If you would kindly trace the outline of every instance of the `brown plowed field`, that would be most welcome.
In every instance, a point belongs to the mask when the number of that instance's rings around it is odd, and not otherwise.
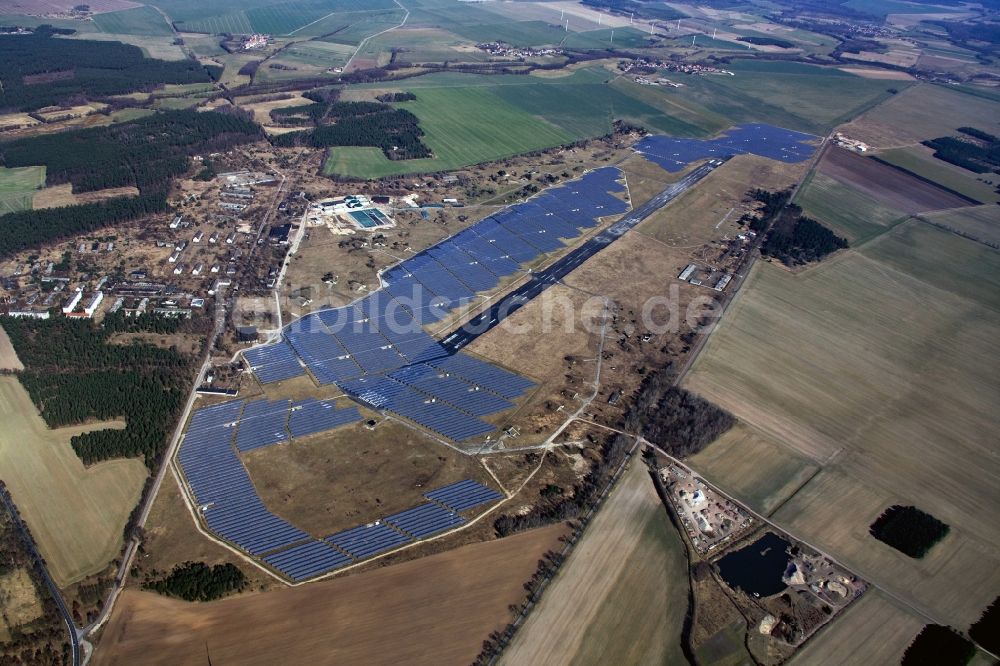
[[[558,537],[566,531],[562,525],[554,525],[499,540],[475,544],[436,555],[365,573],[302,586],[197,604],[130,589],[123,592],[94,656],[96,665],[125,664],[214,664],[367,664],[468,664],[475,658],[489,633],[502,628],[512,618],[508,606],[524,599],[523,583],[530,578],[543,552],[559,547]]]
[[[911,214],[929,211],[970,206],[970,202],[957,195],[934,185],[911,176],[899,170],[862,155],[838,148],[830,148],[819,165],[819,172],[874,197],[887,206]]]

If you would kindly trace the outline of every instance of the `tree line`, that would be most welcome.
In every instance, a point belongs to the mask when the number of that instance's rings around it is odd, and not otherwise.
[[[187,601],[209,601],[221,598],[243,590],[247,584],[247,579],[241,570],[230,562],[209,567],[205,562],[188,562],[176,566],[169,575],[144,583],[143,587],[165,595],[177,597]]]
[[[46,320],[4,318],[3,326],[25,368],[18,377],[47,424],[53,428],[94,420],[126,419],[126,428],[97,430],[73,437],[71,443],[75,452],[87,464],[113,458],[142,456],[149,467],[154,467],[181,412],[195,360],[172,349],[163,349],[144,343],[114,344],[107,341],[112,333],[122,330],[118,324],[103,328],[90,320],[57,317]]]
[[[194,60],[168,61],[146,58],[140,48],[114,41],[91,41],[52,38],[51,31],[40,30],[30,35],[0,35],[0,108],[4,111],[31,111],[47,106],[70,103],[139,91],[151,90],[163,84],[185,84],[209,82],[218,76],[221,68],[204,66]]]
[[[739,225],[747,225],[750,230],[765,235],[761,248],[762,255],[775,257],[790,267],[819,260],[836,250],[848,247],[848,242],[818,222],[802,215],[802,208],[790,202],[791,190],[774,192],[757,189],[750,192],[750,197],[764,205],[760,215],[746,214],[739,221]]]

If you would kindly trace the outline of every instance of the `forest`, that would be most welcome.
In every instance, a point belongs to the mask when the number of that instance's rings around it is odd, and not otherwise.
[[[240,569],[231,563],[219,564],[211,567],[202,562],[187,562],[178,565],[165,577],[145,583],[143,587],[165,595],[173,596],[189,601],[209,601],[225,597],[232,593],[242,591],[246,585],[246,577]]]
[[[26,138],[0,144],[0,164],[9,167],[45,165],[47,186],[71,182],[74,192],[94,191],[112,187],[135,186],[141,191],[137,197],[119,197],[100,202],[50,209],[20,211],[0,216],[0,224],[6,232],[0,238],[0,257],[80,233],[85,233],[111,224],[140,218],[166,210],[166,192],[171,179],[188,171],[190,156],[203,153],[222,152],[236,145],[261,139],[263,130],[257,125],[233,114],[182,110],[161,113],[125,123]]]
[[[927,146],[935,150],[934,157],[976,173],[1000,172],[1000,138],[978,129],[970,127],[960,127],[958,131],[977,140],[979,143],[952,137],[942,137],[922,142]]]
[[[31,35],[0,35],[0,78],[3,82],[0,92],[0,111],[32,111],[43,107],[153,89],[163,84],[185,84],[210,82],[222,68],[207,68],[194,60],[166,61],[146,58],[138,47],[112,41],[88,41],[53,37],[49,31],[37,31]]]
[[[827,228],[813,219],[802,216],[799,206],[791,205],[786,209],[788,215],[784,214],[773,226],[762,246],[761,250],[764,255],[775,257],[788,266],[800,265],[819,260],[834,251],[848,247],[848,242],[835,234]]]
[[[901,666],[928,666],[959,665],[969,663],[976,651],[973,644],[950,628],[942,625],[930,624],[924,627],[905,651],[901,661]]]
[[[173,348],[163,349],[147,344],[112,344],[108,339],[115,331],[142,330],[147,319],[129,321],[117,313],[108,317],[109,323],[101,327],[92,321],[60,317],[47,320],[4,318],[3,326],[25,368],[18,377],[48,425],[53,428],[94,420],[125,419],[127,426],[121,430],[110,429],[93,431],[72,438],[72,446],[85,465],[111,458],[142,456],[151,469],[158,461],[173,427],[180,415],[194,368],[194,359],[179,353]]]
[[[137,219],[166,210],[167,206],[165,194],[155,193],[131,197],[116,197],[103,201],[56,208],[22,211],[0,215],[0,226],[5,230],[0,236],[0,258],[12,256],[18,252],[70,236],[87,233],[103,227],[126,221]]]
[[[869,531],[872,536],[912,558],[917,559],[924,557],[934,545],[945,537],[950,531],[949,526],[930,515],[912,506],[893,505],[886,509],[872,524]]]
[[[625,416],[624,429],[630,432],[635,432],[675,457],[683,457],[695,454],[734,426],[736,422],[733,416],[697,395],[674,385],[677,376],[671,363],[657,371],[647,374],[636,397]]]
[[[1000,596],[984,611],[980,619],[969,628],[969,636],[984,648],[995,654],[1000,653]]]
[[[303,107],[291,107],[272,110],[272,117],[307,116],[318,126],[310,131],[296,132],[279,135],[272,139],[275,145],[287,146],[304,144],[319,148],[342,146],[370,146],[380,148],[389,160],[399,160],[430,157],[431,152],[421,139],[424,134],[417,117],[409,111],[378,102],[321,102]]]
[[[134,186],[144,192],[164,189],[171,178],[188,171],[188,157],[202,153],[221,152],[240,144],[260,139],[264,135],[258,125],[232,114],[178,110],[155,114],[126,123],[31,137],[0,144],[0,157],[6,167],[46,165],[46,185],[72,183],[74,192],[94,191],[113,187]]]

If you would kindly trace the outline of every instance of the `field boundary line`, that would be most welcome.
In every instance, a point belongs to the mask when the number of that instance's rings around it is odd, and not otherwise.
[[[410,15],[410,11],[397,0],[394,0],[395,4],[405,12],[403,19],[399,24],[385,29],[381,31],[365,37],[358,45],[354,53],[347,61],[344,66],[345,71],[349,68],[354,59],[370,39],[404,26]]]

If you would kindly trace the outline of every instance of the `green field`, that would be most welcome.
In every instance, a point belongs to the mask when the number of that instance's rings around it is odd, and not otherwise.
[[[1000,245],[1000,218],[997,214],[996,206],[987,204],[979,207],[972,207],[936,213],[925,213],[921,217],[957,230],[983,242]]]
[[[173,31],[166,21],[160,14],[150,7],[140,7],[126,10],[95,15],[93,19],[95,24],[102,32],[116,34],[127,34],[145,36],[161,36],[172,35]]]
[[[0,214],[32,209],[33,193],[45,186],[46,169],[43,165],[37,167],[0,168]]]
[[[406,103],[406,108],[417,115],[426,134],[424,140],[434,153],[433,158],[393,162],[387,159],[379,150],[370,148],[332,148],[325,169],[327,173],[347,174],[367,178],[375,178],[397,173],[425,172],[454,169],[466,165],[569,142],[573,140],[573,135],[506,102],[494,90],[484,87],[447,88],[421,88],[416,101]]]
[[[814,173],[797,194],[795,202],[803,208],[804,213],[829,227],[836,233],[844,237],[853,245],[858,245],[884,232],[894,224],[902,221],[908,216],[904,213],[883,205],[870,196],[821,173]]]
[[[164,0],[157,4],[166,11],[176,23],[178,30],[192,32],[246,34],[254,31],[278,36],[295,33],[323,24],[321,31],[309,30],[306,34],[320,35],[336,30],[333,24],[341,13],[351,13],[360,11],[397,10],[398,6],[391,0],[305,0],[297,2],[283,2],[271,0],[249,0],[245,2],[234,2],[230,0],[207,3],[196,3],[191,0]]]
[[[693,101],[718,114],[729,118],[735,123],[762,122],[815,134],[825,134],[833,127],[848,120],[889,96],[888,87],[902,88],[905,82],[890,82],[866,79],[834,69],[791,62],[761,61],[738,61],[726,66],[735,76],[686,76],[676,79],[686,87],[678,89],[665,89],[665,94]]]
[[[931,150],[921,146],[882,151],[878,156],[887,162],[893,164],[973,199],[983,203],[1000,202],[1000,194],[995,190],[1000,178],[988,174],[976,174],[933,157]],[[977,178],[993,179],[994,185],[988,185]]]
[[[699,105],[682,100],[675,102],[629,82],[608,83],[609,73],[602,69],[582,69],[566,77],[546,78],[527,76],[486,76],[443,73],[407,80],[395,86],[382,88],[376,84],[358,87],[379,90],[413,90],[419,98],[404,107],[417,115],[426,134],[425,140],[434,152],[434,158],[391,162],[379,152],[363,148],[332,149],[326,172],[366,178],[375,178],[395,174],[446,170],[610,133],[613,119],[623,119],[645,127],[651,131],[686,136],[706,136],[729,126],[727,120],[708,111],[701,118]]]

